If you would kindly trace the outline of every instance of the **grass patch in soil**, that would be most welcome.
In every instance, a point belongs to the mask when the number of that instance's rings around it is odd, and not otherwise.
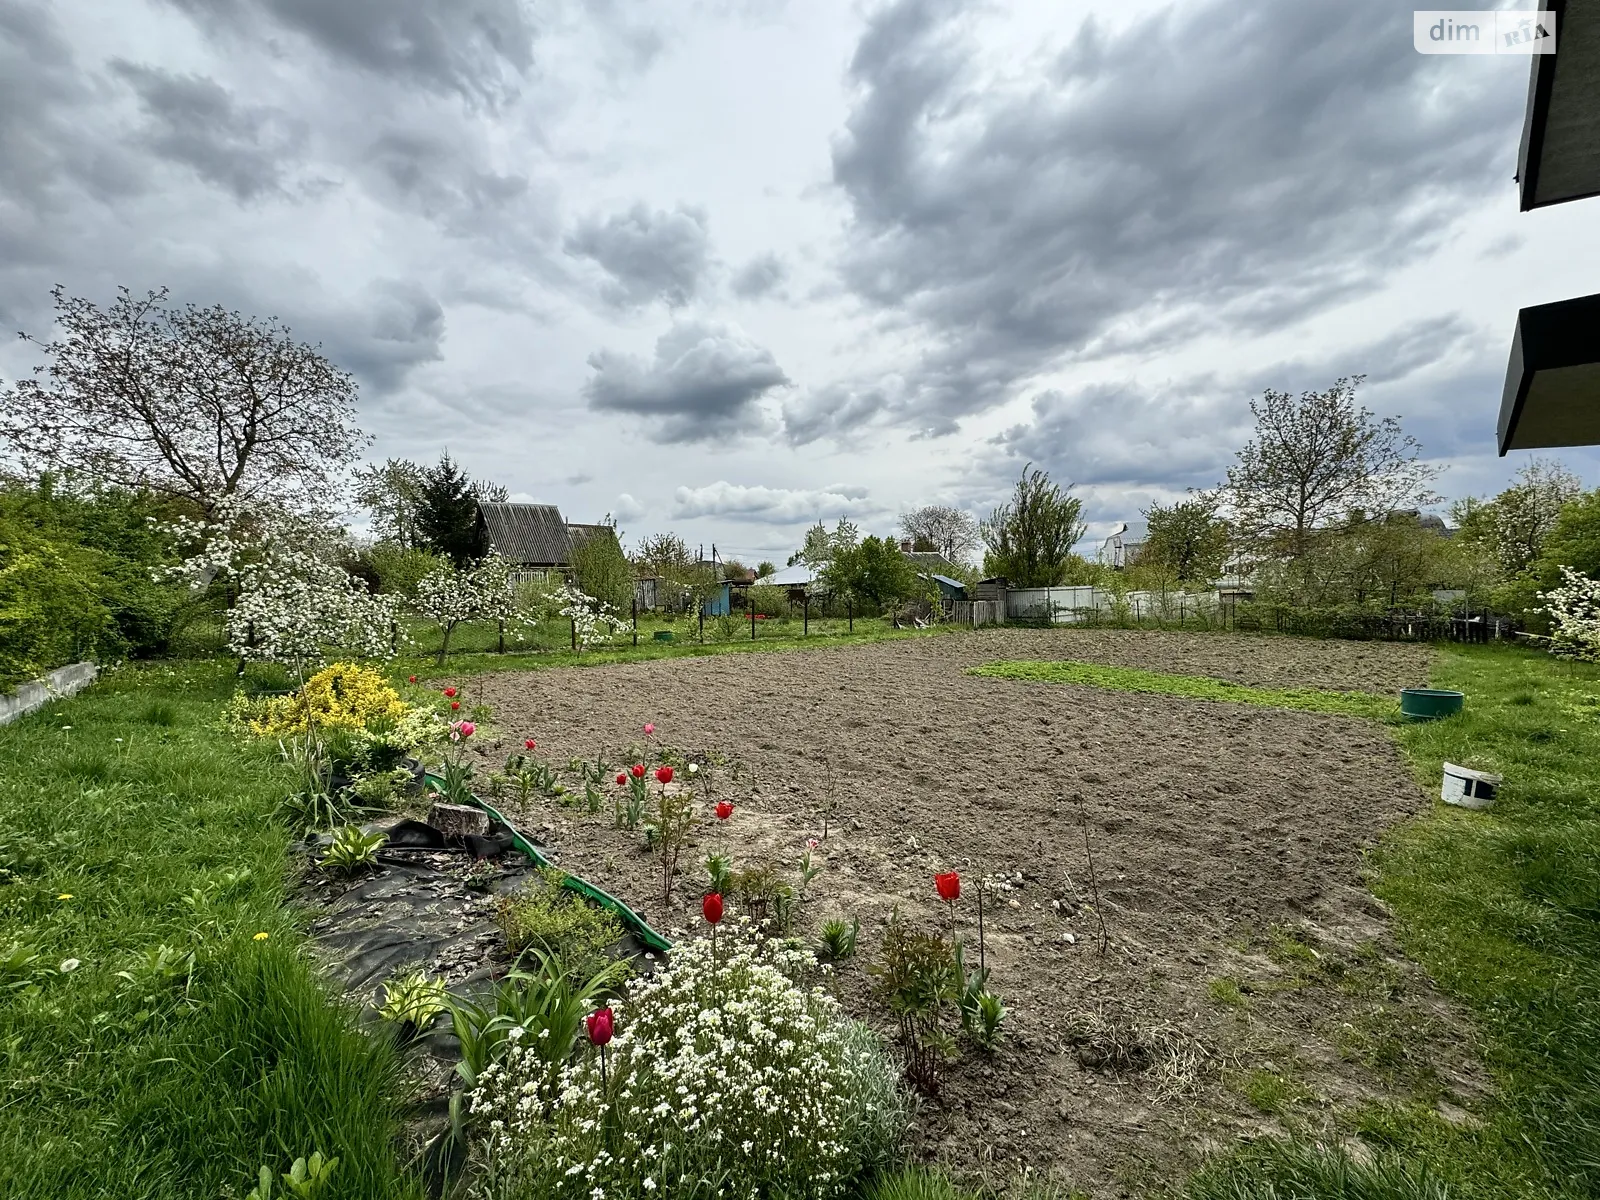
[[[1133,668],[1064,660],[1060,661],[998,661],[969,669],[968,674],[1021,681],[1081,685],[1117,691],[1246,704],[1255,706],[1366,717],[1375,719],[1398,718],[1397,700],[1364,692],[1338,691],[1309,688],[1270,688],[1249,686],[1204,676],[1165,673]]]
[[[236,683],[225,663],[115,672],[83,694],[0,729],[0,1120],[0,1194],[10,1197],[195,1197],[245,1193],[263,1163],[280,1172],[315,1150],[340,1159],[329,1195],[384,1198],[415,1195],[397,1164],[399,1068],[389,1044],[358,1032],[352,1010],[332,998],[313,967],[285,898],[287,835],[268,818],[292,783],[273,753],[240,746],[218,729],[218,711]]]

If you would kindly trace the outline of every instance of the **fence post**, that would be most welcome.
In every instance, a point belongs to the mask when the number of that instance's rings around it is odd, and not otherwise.
[[[753,604],[748,606],[750,614],[751,639],[756,641],[756,616]]]
[[[636,596],[632,603],[632,625],[633,629],[632,640],[633,646],[636,648],[638,644],[638,609],[637,600]]]
[[[497,652],[501,654],[505,653],[505,622],[504,618],[498,618],[498,633]]]
[[[809,594],[807,593],[804,601],[803,614],[803,636],[808,636],[809,622]]]
[[[704,644],[704,609],[703,604],[699,608],[698,625],[699,623],[699,641]]]
[[[569,618],[570,632],[570,642],[572,651],[576,651],[577,647],[576,642],[576,634],[575,617]]]
[[[851,598],[847,595],[847,609],[848,631],[853,633],[853,607]]]

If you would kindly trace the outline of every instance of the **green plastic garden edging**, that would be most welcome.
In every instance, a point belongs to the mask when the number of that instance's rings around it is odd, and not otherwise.
[[[654,930],[635,911],[605,890],[578,876],[563,872],[563,887],[574,891],[617,915],[639,938],[650,949],[666,952],[672,950],[672,943]],[[494,820],[506,826],[512,837],[513,845],[539,866],[558,870],[523,833],[493,807],[474,794],[471,800]],[[443,780],[429,772],[424,775],[425,785],[438,789],[442,787]]]

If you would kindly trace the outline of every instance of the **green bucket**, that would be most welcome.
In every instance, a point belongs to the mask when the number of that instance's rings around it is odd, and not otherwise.
[[[1458,691],[1439,689],[1414,688],[1402,690],[1400,705],[1402,714],[1407,720],[1419,722],[1440,719],[1460,712],[1464,704],[1464,693]]]
[[[655,641],[669,643],[675,641],[675,635],[674,631],[668,630],[657,630],[653,636]]]

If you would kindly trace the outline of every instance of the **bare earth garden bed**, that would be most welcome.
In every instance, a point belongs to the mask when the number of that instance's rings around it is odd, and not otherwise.
[[[807,838],[823,838],[814,856],[823,867],[796,913],[797,930],[813,939],[827,917],[861,918],[859,955],[837,967],[833,985],[849,1010],[890,1032],[892,1022],[871,1002],[867,972],[892,912],[930,928],[948,928],[931,876],[957,869],[970,884],[957,916],[970,945],[974,934],[970,887],[983,875],[1010,881],[989,903],[986,925],[991,984],[1010,1008],[1003,1045],[993,1054],[968,1047],[916,1119],[915,1148],[964,1172],[1050,1171],[1098,1196],[1121,1195],[1174,1179],[1206,1152],[1287,1124],[1341,1136],[1371,1117],[1373,1101],[1420,1101],[1465,1122],[1485,1086],[1465,1023],[1394,948],[1383,907],[1362,886],[1362,856],[1385,828],[1428,804],[1381,725],[1354,718],[969,676],[965,668],[998,659],[1076,659],[1264,684],[1391,692],[1428,681],[1429,650],[1413,646],[1121,631],[1000,630],[864,646],[489,675],[468,684],[473,700],[491,704],[501,737],[474,748],[485,775],[533,736],[546,763],[603,756],[615,767],[649,720],[666,746],[741,760],[748,772],[717,784],[736,814],[720,825],[704,803],[669,904],[663,904],[659,861],[638,833],[614,828],[611,795],[595,815],[570,797],[496,801],[558,864],[619,896],[668,934],[698,924],[706,849],[727,847],[741,866],[766,859],[794,878]],[[1095,861],[1107,942],[1090,904],[1085,834]]]

